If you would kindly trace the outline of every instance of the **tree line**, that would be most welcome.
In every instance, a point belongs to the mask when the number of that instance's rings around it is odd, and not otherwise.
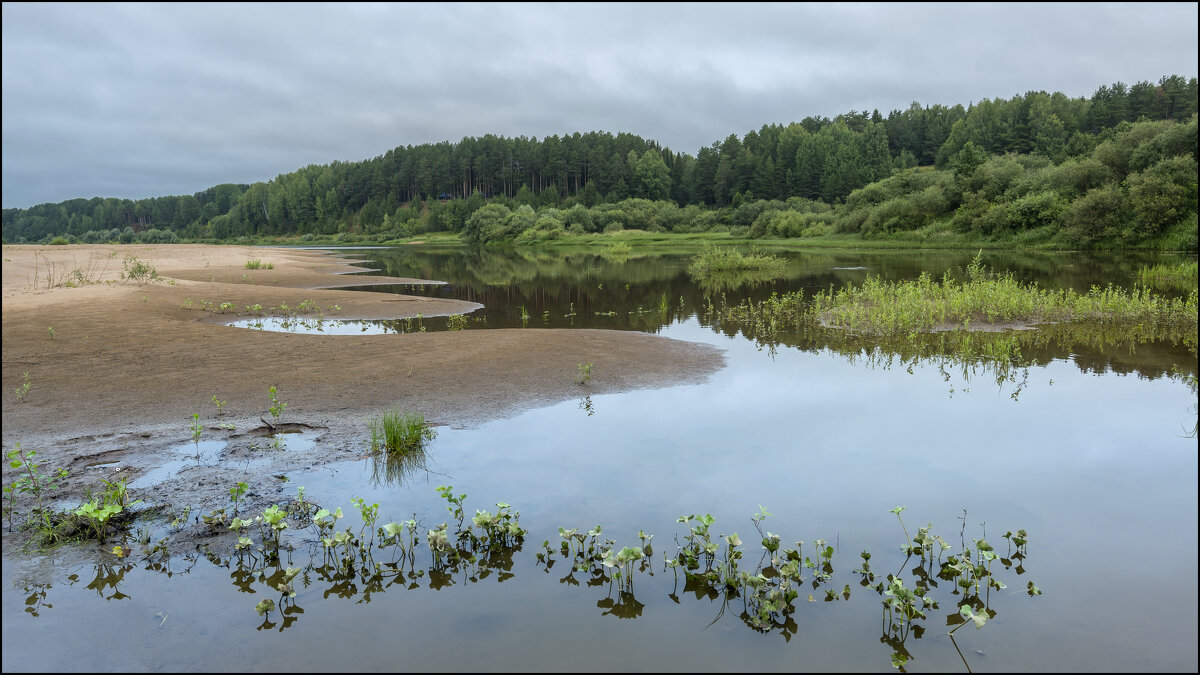
[[[43,242],[55,237],[81,242],[128,241],[223,240],[283,235],[399,236],[429,230],[463,231],[474,213],[490,202],[513,211],[522,206],[568,210],[639,200],[670,203],[680,211],[735,210],[747,203],[801,200],[808,213],[844,206],[855,191],[917,166],[948,170],[963,157],[1020,155],[1055,164],[1089,156],[1108,132],[1138,120],[1187,122],[1197,111],[1197,79],[1171,75],[1157,81],[1102,86],[1089,98],[1037,91],[1007,99],[987,99],[967,106],[919,105],[888,113],[852,111],[834,118],[810,117],[786,125],[772,124],[716,142],[689,156],[633,134],[598,132],[538,138],[487,136],[440,143],[397,147],[369,160],[313,165],[250,185],[224,184],[190,195],[131,200],[98,197],[3,211],[3,237],[6,242]]]

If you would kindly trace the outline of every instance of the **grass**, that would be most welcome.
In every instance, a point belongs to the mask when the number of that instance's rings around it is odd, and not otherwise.
[[[382,417],[369,422],[371,437],[371,452],[406,453],[422,450],[425,443],[436,438],[436,430],[427,425],[422,414],[402,414],[397,410],[384,413]]]
[[[1137,282],[1143,286],[1165,290],[1179,290],[1196,289],[1198,285],[1198,270],[1200,266],[1196,261],[1188,263],[1179,263],[1174,265],[1160,264],[1142,267],[1136,274]]]
[[[1195,336],[1197,316],[1197,294],[1195,289],[1185,298],[1168,298],[1141,287],[1128,292],[1110,285],[1105,288],[1094,286],[1084,294],[1071,289],[1054,291],[1038,288],[1036,283],[1019,283],[1010,273],[998,274],[988,271],[977,258],[967,267],[965,279],[955,279],[948,273],[937,283],[924,273],[915,281],[890,282],[872,275],[862,284],[820,291],[807,303],[801,291],[721,309],[723,320],[754,326],[757,332],[770,333],[810,322],[858,333],[883,336],[1002,324],[1026,325],[1085,321],[1100,326],[1119,324],[1140,329],[1164,330]]]
[[[745,253],[735,248],[723,248],[715,246],[707,246],[699,253],[692,257],[688,270],[689,274],[700,279],[710,278],[717,275],[731,273],[752,272],[777,276],[783,273],[787,261],[783,258],[752,249]]]
[[[246,269],[256,270],[261,269],[273,269],[274,265],[270,262],[264,264],[261,260],[255,259],[253,260],[247,260],[245,265]]]

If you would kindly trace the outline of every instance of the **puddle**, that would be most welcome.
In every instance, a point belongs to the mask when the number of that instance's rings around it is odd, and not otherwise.
[[[129,489],[144,489],[158,484],[172,477],[182,469],[193,464],[199,466],[213,466],[220,460],[220,453],[227,445],[226,441],[209,440],[196,443],[186,443],[172,447],[171,452],[186,456],[178,460],[171,461],[145,474],[128,484]]]
[[[318,318],[280,317],[268,317],[236,320],[227,326],[274,332],[283,332],[300,334],[357,335],[404,334],[408,333],[447,330],[449,320],[444,316],[383,320],[345,320]]]
[[[84,470],[98,468],[118,467],[122,463],[118,460],[114,460],[108,461],[97,462],[85,465],[81,468]]]
[[[283,430],[276,433],[272,438],[279,441],[283,446],[282,450],[295,451],[304,451],[311,450],[314,446],[317,439],[323,431],[317,430]]]

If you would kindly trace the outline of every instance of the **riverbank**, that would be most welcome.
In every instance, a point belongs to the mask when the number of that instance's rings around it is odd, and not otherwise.
[[[447,331],[404,335],[338,336],[287,334],[233,328],[223,325],[259,304],[263,316],[287,314],[306,302],[329,319],[433,317],[469,312],[479,305],[462,301],[343,290],[327,287],[362,284],[362,278],[337,276],[366,269],[325,251],[205,245],[3,246],[3,445],[35,451],[44,469],[67,467],[70,473],[50,499],[81,501],[85,490],[122,477],[135,479],[177,457],[170,448],[191,441],[193,414],[198,412],[204,440],[228,440],[227,453],[251,452],[267,431],[270,386],[287,406],[279,420],[320,434],[314,448],[303,452],[257,452],[252,472],[225,465],[197,466],[137,495],[149,504],[214,504],[228,501],[228,486],[241,479],[259,487],[274,482],[263,479],[294,468],[360,457],[365,452],[369,419],[391,408],[420,414],[436,425],[471,426],[528,408],[589,395],[702,381],[724,364],[720,352],[710,347],[626,331],[529,329]],[[586,385],[577,384],[578,365],[591,361],[593,377]],[[279,496],[264,487],[252,499],[265,504]],[[377,283],[422,283],[414,279],[371,277]],[[18,472],[6,466],[3,483],[10,484]],[[253,259],[262,262],[258,270],[245,267]],[[30,386],[20,394],[26,372]],[[219,411],[211,398],[226,402]]]

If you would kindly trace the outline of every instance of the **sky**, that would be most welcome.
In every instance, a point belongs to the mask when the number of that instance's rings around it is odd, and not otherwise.
[[[913,103],[955,105],[1042,90],[1089,97],[1101,84],[1197,76],[1197,4],[707,4],[332,4],[2,4],[2,202],[5,209],[94,196],[135,198],[194,193],[220,183],[265,181],[310,164],[364,160],[396,147],[489,135],[538,137],[597,131],[633,133],[693,156],[702,146],[770,124],[860,110],[901,110]]]

